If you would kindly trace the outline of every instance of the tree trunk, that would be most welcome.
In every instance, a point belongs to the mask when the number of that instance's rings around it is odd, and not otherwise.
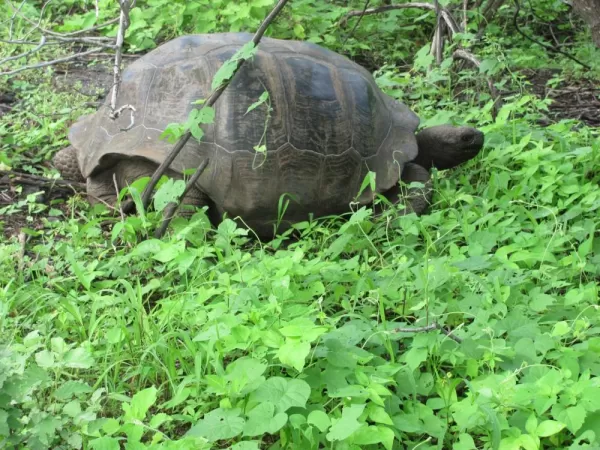
[[[572,0],[572,4],[574,11],[589,25],[591,32],[593,41],[596,46],[600,48],[600,0]]]

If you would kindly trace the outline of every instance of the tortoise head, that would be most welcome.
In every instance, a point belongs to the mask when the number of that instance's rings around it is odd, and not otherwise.
[[[413,162],[422,166],[429,170],[432,167],[442,170],[455,167],[473,158],[479,153],[483,146],[484,142],[484,134],[476,128],[461,126],[459,127],[447,125],[429,127],[421,131],[416,135],[418,146],[418,154]]]

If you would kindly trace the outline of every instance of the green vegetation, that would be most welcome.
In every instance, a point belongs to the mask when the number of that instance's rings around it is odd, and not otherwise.
[[[41,204],[32,191],[0,206],[4,236],[0,246],[0,448],[37,449],[343,449],[584,449],[600,447],[600,321],[598,291],[600,272],[600,142],[597,129],[571,117],[553,119],[550,100],[533,95],[524,70],[552,70],[547,87],[575,86],[600,76],[600,54],[580,26],[574,31],[561,1],[536,0],[534,17],[524,6],[522,30],[545,42],[548,21],[568,52],[593,66],[593,72],[521,38],[512,27],[513,5],[505,5],[477,43],[477,15],[469,15],[470,29],[459,38],[483,60],[479,72],[457,66],[449,56],[436,68],[428,51],[435,15],[412,9],[365,17],[350,37],[356,18],[343,28],[337,22],[350,9],[363,9],[364,3],[292,1],[267,34],[278,37],[311,40],[350,56],[376,71],[377,80],[388,93],[407,103],[422,117],[424,126],[448,122],[475,125],[487,134],[483,154],[460,169],[435,175],[435,202],[428,215],[397,217],[391,209],[376,219],[366,207],[346,216],[297,225],[298,239],[287,236],[262,244],[230,220],[211,230],[204,211],[173,220],[168,236],[158,241],[151,236],[177,183],[163,183],[150,212],[121,218],[103,206],[89,207],[81,196]],[[0,167],[55,176],[46,163],[55,151],[65,146],[68,124],[90,108],[88,95],[56,88],[56,66],[0,79],[0,92],[15,92],[18,101],[0,122]],[[126,41],[128,52],[148,49],[183,32],[253,31],[273,5],[273,0],[138,0]],[[98,20],[92,2],[64,0],[45,7],[43,26],[64,33],[114,18],[119,13],[114,1],[100,0]],[[493,76],[507,96],[495,120],[485,77]],[[21,10],[38,19],[43,2],[30,1]],[[24,50],[11,44],[0,44],[0,60]],[[436,323],[451,331],[405,332]],[[48,47],[43,58],[67,55],[66,48]],[[13,31],[21,38],[28,30],[27,24],[17,20]],[[13,12],[6,4],[0,7],[0,20],[9,19]],[[24,247],[18,236],[18,226],[29,239]],[[20,67],[24,61],[12,61],[1,69]],[[115,27],[101,31],[114,37]]]

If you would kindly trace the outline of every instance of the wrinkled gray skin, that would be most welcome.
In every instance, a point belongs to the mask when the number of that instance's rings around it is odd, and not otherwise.
[[[262,238],[272,237],[278,216],[278,202],[282,194],[292,194],[292,199],[277,232],[281,233],[295,223],[314,217],[341,214],[350,210],[350,203],[371,204],[377,194],[406,205],[405,213],[425,214],[432,197],[430,168],[451,169],[475,157],[483,147],[484,135],[471,127],[438,126],[427,128],[415,134],[420,119],[407,107],[382,93],[369,72],[342,56],[310,43],[264,38],[252,60],[245,63],[217,102],[214,124],[204,127],[205,135],[201,142],[191,139],[172,165],[168,176],[180,179],[183,168],[195,168],[207,157],[210,164],[183,202],[197,207],[208,206],[210,220],[216,225],[224,215],[240,219]],[[164,44],[135,62],[124,71],[117,104],[136,106],[136,125],[126,132],[130,119],[125,112],[117,121],[108,120],[105,107],[94,114],[81,118],[70,130],[71,146],[57,153],[53,162],[65,179],[85,181],[90,202],[115,203],[117,191],[141,177],[150,176],[173,146],[158,138],[168,123],[184,122],[194,100],[208,97],[212,78],[219,66],[252,37],[244,33],[183,36]],[[265,89],[269,92],[271,112],[265,135],[266,104],[247,112]],[[375,191],[368,188],[356,197],[368,170],[376,173]],[[261,161],[252,149],[261,142],[267,146],[267,158]],[[400,190],[399,180],[405,183],[422,182],[425,189]]]

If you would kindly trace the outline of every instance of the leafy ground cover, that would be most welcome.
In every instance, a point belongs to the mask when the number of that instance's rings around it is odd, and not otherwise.
[[[586,73],[506,33],[504,21],[492,26],[480,51],[485,60],[481,73],[505,76],[506,102],[495,120],[483,79],[470,70],[452,74],[449,60],[432,69],[425,38],[433,19],[413,10],[364,19],[344,48],[340,45],[350,31],[333,26],[346,9],[298,0],[271,32],[282,37],[312,38],[374,66],[379,85],[417,110],[426,125],[451,121],[479,126],[487,135],[483,154],[460,169],[435,175],[436,198],[429,215],[397,217],[392,209],[377,218],[366,207],[344,217],[299,224],[296,235],[261,244],[229,220],[212,230],[203,211],[174,221],[168,237],[152,239],[169,186],[164,184],[153,211],[124,218],[112,216],[104,207],[89,208],[80,196],[41,203],[34,193],[5,192],[10,201],[0,205],[5,235],[0,247],[0,442],[5,448],[176,449],[228,448],[237,449],[497,449],[600,448],[600,316],[598,312],[600,173],[600,143],[593,116],[565,118],[547,98],[577,86],[592,86],[598,72]],[[0,90],[16,97],[0,123],[0,164],[39,174],[50,173],[48,158],[65,145],[68,123],[93,106],[97,92],[89,82],[59,84],[55,68],[0,81]],[[185,31],[209,32],[255,26],[272,2],[219,2],[221,14],[212,18],[207,2],[171,2],[142,1],[129,38],[129,48],[136,51]],[[49,20],[64,32],[83,26],[94,13],[79,1],[50,5]],[[589,62],[599,53],[559,23],[577,43],[571,50]],[[553,69],[535,89],[528,88],[523,70]],[[191,21],[189,8],[200,8],[204,22]],[[435,322],[452,334],[437,329],[417,330]],[[409,24],[395,41],[400,20]],[[109,3],[100,1],[101,11],[109,16]],[[28,242],[19,241],[17,229],[23,230]]]

